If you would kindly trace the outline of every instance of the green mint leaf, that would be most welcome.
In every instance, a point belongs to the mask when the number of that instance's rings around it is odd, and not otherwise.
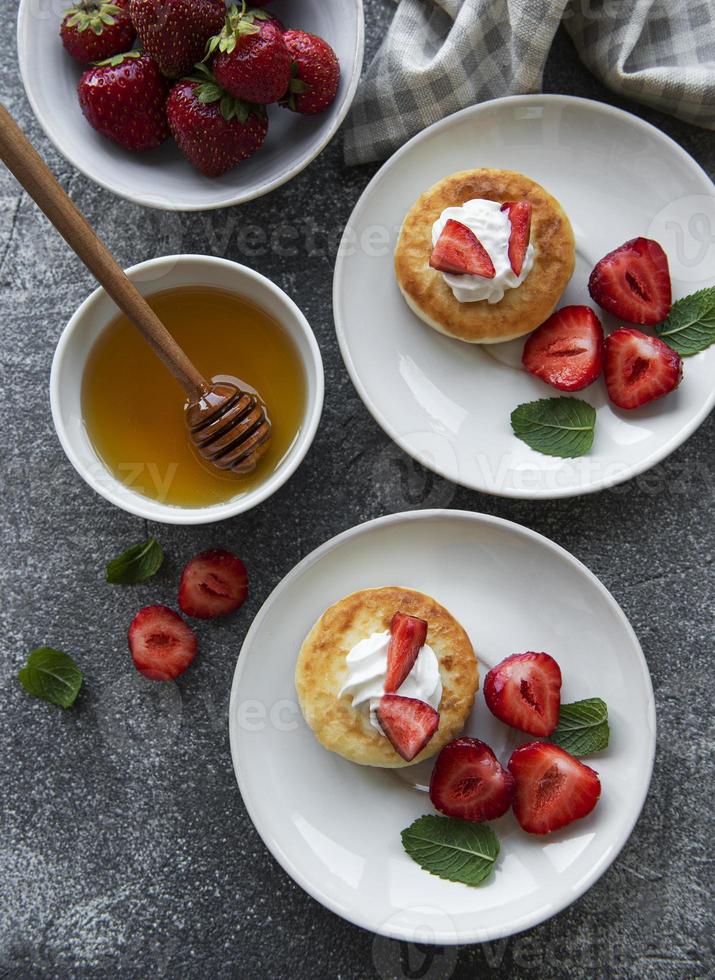
[[[559,721],[557,727],[548,740],[553,742],[573,755],[579,757],[587,756],[605,749],[609,745],[610,733],[608,721],[608,709],[606,704],[601,698],[591,698],[568,704],[562,704],[560,708]]]
[[[511,423],[515,435],[533,449],[543,454],[567,458],[582,456],[590,450],[593,444],[596,420],[596,410],[589,404],[577,398],[556,397],[543,399],[518,406],[511,415]]]
[[[691,356],[704,350],[715,342],[715,287],[707,287],[683,298],[674,303],[668,316],[663,322],[655,327],[658,337],[683,356]]]
[[[83,678],[82,672],[67,654],[48,647],[42,647],[30,652],[26,664],[18,673],[18,680],[29,694],[65,708],[71,707],[76,699],[82,684]]]
[[[135,585],[146,581],[157,573],[163,563],[164,557],[163,550],[154,537],[145,542],[131,547],[108,564],[106,570],[106,581],[111,584]]]
[[[418,819],[401,833],[403,848],[413,860],[425,870],[441,878],[474,886],[480,884],[490,873],[499,853],[499,841],[493,830],[487,825],[433,815],[425,815]]]

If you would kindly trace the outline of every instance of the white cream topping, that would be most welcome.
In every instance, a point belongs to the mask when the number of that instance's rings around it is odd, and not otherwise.
[[[339,692],[339,696],[352,695],[352,706],[356,708],[369,701],[371,725],[384,735],[376,717],[376,709],[383,694],[387,668],[387,653],[391,635],[389,631],[374,633],[369,637],[358,642],[347,655],[348,679]],[[396,693],[400,695],[429,703],[435,710],[439,709],[442,693],[442,686],[437,657],[432,648],[426,643],[420,650],[410,673]]]
[[[534,249],[532,243],[528,245],[520,275],[516,276],[511,267],[508,255],[508,248],[511,226],[507,211],[502,211],[499,202],[482,199],[473,199],[458,207],[450,207],[444,210],[433,226],[432,237],[435,246],[447,221],[452,219],[468,227],[474,233],[490,256],[495,269],[495,276],[490,279],[479,276],[442,273],[444,279],[458,301],[463,303],[485,300],[490,304],[499,303],[507,289],[518,287],[528,275],[534,263]]]

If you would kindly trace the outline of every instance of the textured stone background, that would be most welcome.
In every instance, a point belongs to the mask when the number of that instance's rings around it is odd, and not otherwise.
[[[712,976],[711,863],[712,814],[713,494],[713,417],[665,463],[625,488],[580,499],[542,504],[494,499],[433,481],[389,443],[361,405],[343,368],[334,335],[330,307],[332,254],[294,260],[242,255],[234,236],[225,242],[225,213],[171,216],[122,203],[72,170],[42,135],[25,100],[16,66],[13,31],[14,2],[0,0],[5,30],[0,63],[1,96],[124,265],[169,252],[207,252],[247,261],[282,285],[304,309],[319,339],[326,365],[327,397],[323,422],[313,450],[292,483],[255,513],[213,529],[156,529],[172,559],[155,583],[135,590],[111,590],[101,581],[104,563],[143,534],[141,522],[114,509],[85,487],[63,456],[51,424],[46,388],[53,349],[66,319],[93,287],[92,280],[9,176],[0,172],[0,280],[2,452],[0,750],[2,829],[0,837],[0,976],[339,977],[690,978]],[[345,527],[382,514],[434,503],[498,514],[542,531],[581,558],[617,597],[643,643],[656,691],[659,731],[656,770],[646,808],[627,847],[598,884],[569,910],[536,929],[505,942],[436,952],[434,958],[362,932],[322,908],[291,882],[267,852],[246,815],[233,775],[227,740],[227,695],[242,636],[266,595],[299,558]],[[164,688],[141,683],[129,666],[124,631],[135,610],[147,601],[173,601],[177,568],[195,551],[216,542],[233,548],[250,561],[253,595],[236,623],[199,630],[204,652],[188,676]],[[374,169],[343,170],[339,138],[306,173],[268,198],[245,207],[241,217],[270,228],[288,212],[328,214],[336,235]],[[86,684],[74,711],[63,712],[24,695],[14,677],[29,649],[47,642],[74,653],[86,672]],[[547,67],[544,88],[619,103],[583,70],[568,39],[559,35]],[[671,135],[714,174],[713,135],[626,104]],[[368,0],[370,50],[374,49],[390,11],[389,0]],[[351,423],[350,447],[342,437]]]

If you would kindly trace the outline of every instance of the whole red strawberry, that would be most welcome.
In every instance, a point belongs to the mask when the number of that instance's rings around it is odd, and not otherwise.
[[[264,109],[236,100],[222,89],[205,66],[201,66],[201,74],[181,81],[175,85],[169,97],[167,108],[169,125],[178,145],[189,161],[207,177],[218,177],[255,153],[264,142],[268,128],[268,122]]]
[[[190,71],[204,57],[207,41],[221,29],[225,15],[225,5],[223,0],[130,0],[130,13],[145,52],[152,56],[166,76],[176,78]]]
[[[314,114],[322,112],[330,106],[337,94],[340,77],[340,66],[337,56],[329,44],[321,38],[300,30],[289,30],[284,33],[283,37],[292,59],[291,79],[288,94],[281,104],[301,114]]]
[[[130,17],[128,8],[129,0],[113,0],[109,3],[102,0],[75,0],[75,3],[66,10],[60,28],[60,35],[65,48],[72,57],[84,64],[102,60],[130,49],[136,36],[136,31]]]
[[[116,56],[85,71],[79,82],[78,93],[81,108],[89,123],[99,132],[128,149],[138,152],[157,147],[169,136],[166,114],[166,103],[170,85],[151,58],[136,51]]]
[[[270,15],[259,9],[246,10],[244,2],[240,10],[234,5],[229,9],[222,32],[208,42],[208,55],[215,55],[211,68],[216,78],[223,88],[236,98],[257,104],[267,104],[278,101],[287,93],[291,75],[291,57],[283,38],[283,32],[279,22]]]

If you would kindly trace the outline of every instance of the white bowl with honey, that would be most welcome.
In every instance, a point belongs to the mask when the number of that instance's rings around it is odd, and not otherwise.
[[[191,442],[184,415],[185,396],[181,388],[126,317],[122,315],[101,287],[81,305],[64,330],[55,353],[51,377],[51,406],[56,431],[69,460],[85,481],[103,497],[129,513],[161,523],[195,525],[223,520],[253,508],[281,487],[299,466],[312,443],[322,411],[324,384],[321,354],[309,324],[295,303],[269,279],[242,265],[214,257],[182,255],[149,260],[126,271],[128,275],[205,378],[233,380],[244,390],[259,392],[272,423],[271,446],[252,474],[223,473],[200,457]]]

